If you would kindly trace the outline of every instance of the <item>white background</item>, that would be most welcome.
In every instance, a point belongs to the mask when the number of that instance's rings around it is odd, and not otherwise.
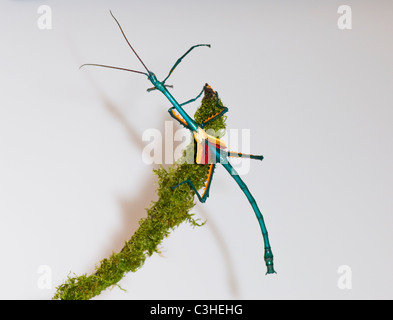
[[[148,67],[162,79],[176,60],[191,46],[198,43],[210,43],[212,48],[197,48],[178,67],[168,82],[174,85],[173,95],[181,102],[196,96],[206,81],[216,90],[229,110],[227,124],[231,129],[251,129],[251,153],[265,155],[264,162],[251,162],[249,174],[242,175],[263,212],[268,229],[278,274],[265,276],[262,239],[257,221],[244,195],[222,166],[217,168],[208,201],[193,211],[208,223],[200,229],[181,224],[161,245],[163,257],[154,253],[139,271],[127,275],[119,284],[128,292],[116,288],[103,292],[98,299],[392,299],[393,237],[393,173],[392,48],[393,6],[391,1],[138,1],[8,1],[0,2],[0,210],[1,276],[0,299],[50,299],[70,272],[91,274],[99,261],[120,250],[136,229],[150,202],[156,200],[153,167],[142,162],[142,150],[148,144],[141,139],[144,130],[164,129],[169,104],[158,92],[147,93],[148,81],[141,75],[99,68],[77,69],[83,63],[102,63],[142,70],[139,62],[129,49],[109,13],[110,8],[122,25],[128,37]],[[343,4],[351,5],[353,18],[351,30],[339,30],[337,8]],[[37,8],[44,3],[52,8],[52,30],[39,30]],[[348,264],[352,273],[352,289],[340,290],[338,267]],[[37,283],[42,275],[38,271],[43,264],[52,270],[52,289],[40,289]],[[191,115],[197,107],[196,103],[187,107]]]

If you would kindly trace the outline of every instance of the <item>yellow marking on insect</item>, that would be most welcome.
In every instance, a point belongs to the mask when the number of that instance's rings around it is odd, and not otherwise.
[[[194,132],[193,132],[197,145],[196,163],[199,164],[206,164],[205,157],[206,157],[206,153],[209,154],[209,147],[205,142],[206,140],[210,143],[215,145],[215,147],[221,149],[225,149],[226,147],[225,143],[221,140],[212,136],[207,134],[202,128],[198,127],[198,131]]]
[[[204,141],[202,140],[207,140],[211,143],[216,145],[217,146],[221,149],[223,149],[227,148],[224,142],[218,138],[216,138],[206,133],[202,128],[198,127],[198,130],[195,132],[193,132],[195,140],[198,142],[196,143],[201,143]]]
[[[213,174],[213,164],[210,164],[209,167],[208,176],[206,182],[204,191],[202,195],[202,197],[204,196],[207,190],[207,188],[209,184]]]
[[[243,153],[238,152],[228,151],[228,157],[235,157],[235,155],[239,155],[240,157],[243,156]]]
[[[186,126],[188,126],[187,122],[182,118],[181,118],[179,114],[175,113],[175,112],[172,108],[171,112],[174,117]]]
[[[215,117],[220,113],[223,111],[221,111],[217,113],[208,118],[203,122],[205,123],[209,121],[209,120]]]
[[[212,88],[210,85],[207,84],[206,83],[205,88],[211,90],[215,93],[216,93]]]
[[[204,149],[202,143],[197,143],[197,147],[196,162],[198,164],[204,164],[203,157],[203,153]]]

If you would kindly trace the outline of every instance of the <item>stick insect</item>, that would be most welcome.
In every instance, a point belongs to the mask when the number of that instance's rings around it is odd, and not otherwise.
[[[198,44],[193,46],[177,60],[164,80],[159,81],[154,73],[147,68],[145,64],[136,52],[128,40],[119,22],[110,11],[111,15],[116,22],[125,40],[146,71],[147,72],[99,64],[84,64],[80,67],[89,66],[95,66],[116,69],[141,74],[147,76],[148,80],[153,84],[152,88],[147,89],[147,91],[158,90],[168,99],[172,106],[168,111],[170,115],[182,125],[192,132],[197,146],[197,150],[195,160],[195,164],[205,165],[209,165],[208,178],[202,196],[195,187],[192,181],[188,179],[172,187],[173,192],[181,185],[188,184],[198,197],[199,201],[203,203],[207,200],[216,163],[220,163],[225,168],[241,189],[247,198],[255,214],[260,226],[264,242],[264,258],[267,269],[266,274],[276,273],[274,269],[273,256],[269,240],[267,229],[261,212],[254,198],[246,185],[228,160],[228,157],[241,157],[262,160],[264,156],[246,154],[235,152],[225,151],[226,147],[224,142],[218,138],[208,134],[204,131],[204,127],[211,121],[224,115],[229,109],[221,104],[217,92],[215,92],[217,98],[216,104],[220,111],[216,114],[207,119],[202,123],[196,123],[186,112],[182,107],[197,100],[202,94],[206,88],[212,89],[206,84],[198,96],[183,103],[178,103],[167,88],[172,86],[166,84],[167,80],[185,56],[186,56],[194,49],[198,47],[210,47],[210,44]]]

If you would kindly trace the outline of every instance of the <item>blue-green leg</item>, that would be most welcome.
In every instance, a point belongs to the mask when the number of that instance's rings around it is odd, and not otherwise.
[[[173,190],[174,190],[181,185],[182,185],[187,183],[193,190],[197,196],[200,202],[204,203],[206,201],[209,196],[209,192],[215,167],[215,164],[209,164],[210,167],[206,184],[204,191],[202,195],[200,195],[198,191],[192,182],[188,179],[170,188]]]
[[[156,87],[150,87],[152,88],[148,88],[147,91],[148,92],[150,92],[157,89]],[[173,88],[173,85],[166,85],[165,83],[164,87],[169,88]]]
[[[182,119],[179,115],[175,113],[175,107],[172,107],[168,109],[168,111],[172,118],[173,118],[179,122],[188,129],[190,129],[190,128],[184,119]],[[195,101],[201,96],[204,91],[205,86],[200,93],[196,97],[185,102],[179,105],[182,106]]]
[[[228,157],[248,158],[256,160],[261,160],[261,161],[265,158],[261,155],[255,155],[247,154],[236,152],[228,151]]]
[[[166,78],[162,81],[162,84],[164,84],[169,77],[177,66],[182,60],[185,56],[189,54],[193,49],[197,47],[204,46],[210,47],[210,44],[198,44],[193,46],[183,55],[179,58],[171,69],[169,73]]]
[[[225,163],[221,163],[224,167],[229,173],[237,183],[242,190],[246,196],[251,205],[258,220],[264,241],[264,257],[265,263],[267,267],[267,274],[277,273],[274,271],[273,256],[272,251],[270,245],[268,234],[262,214],[258,207],[256,202],[254,198],[246,185],[240,177],[236,171],[229,162]]]
[[[180,104],[180,106],[183,106],[189,103],[196,101],[202,94],[204,92],[205,86],[204,86],[202,90],[197,96],[198,97],[196,97],[185,102]]]
[[[203,128],[209,123],[217,118],[223,116],[227,111],[228,113],[228,108],[224,106],[223,106],[219,103],[219,99],[218,92],[215,92],[216,96],[216,106],[222,110],[218,112],[218,113],[207,119],[200,125],[201,127],[202,128]]]

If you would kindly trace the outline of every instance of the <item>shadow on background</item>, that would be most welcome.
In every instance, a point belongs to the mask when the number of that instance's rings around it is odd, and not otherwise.
[[[217,226],[211,218],[209,221],[209,214],[205,209],[205,205],[198,202],[196,207],[203,220],[206,220],[209,227],[220,249],[221,254],[227,268],[227,277],[230,290],[231,294],[232,294],[234,299],[239,299],[239,291],[233,266],[230,256],[229,252],[228,247],[224,239]]]
[[[110,251],[104,253],[105,258],[109,256],[114,252],[120,251],[123,247],[125,242],[129,240],[134,233],[138,229],[140,219],[147,216],[146,208],[151,204],[151,202],[157,200],[156,189],[153,185],[156,183],[155,176],[152,172],[144,178],[143,181],[135,181],[141,185],[137,195],[121,196],[117,198],[123,217],[123,229],[118,231],[112,240],[113,245],[108,247]],[[233,265],[231,261],[228,248],[223,238],[213,220],[209,220],[209,214],[202,205],[198,205],[198,210],[201,214],[204,220],[208,220],[209,226],[216,240],[221,252],[227,268],[227,274],[230,291],[234,298],[239,298],[238,287],[234,271]],[[105,95],[98,87],[90,76],[86,75],[95,89],[96,89],[104,106],[109,112],[123,127],[131,144],[136,145],[142,153],[145,146],[139,134],[128,120],[116,106]],[[157,129],[161,132],[165,132],[164,123],[167,118],[168,112],[164,111],[157,115],[162,118],[161,127]],[[165,139],[162,139],[162,143],[161,150],[165,150]],[[174,141],[174,151],[179,143],[183,143]],[[160,166],[154,163],[153,168],[157,168]],[[173,126],[173,131],[177,130],[177,126]],[[168,167],[169,165],[162,164],[163,167]]]

